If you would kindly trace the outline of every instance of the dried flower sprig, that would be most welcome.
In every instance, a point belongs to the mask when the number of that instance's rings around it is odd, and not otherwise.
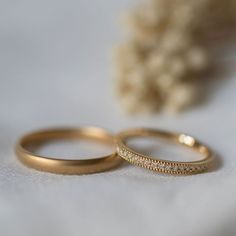
[[[125,21],[126,25],[130,32],[130,39],[122,44],[118,45],[115,49],[115,54],[117,85],[117,92],[124,109],[130,113],[151,113],[163,110],[172,111],[180,111],[196,103],[199,99],[199,90],[204,83],[200,78],[202,73],[208,68],[210,62],[209,58],[208,49],[205,45],[207,35],[221,25],[227,24],[235,20],[236,0],[227,0],[223,2],[219,0],[147,0],[126,14]]]

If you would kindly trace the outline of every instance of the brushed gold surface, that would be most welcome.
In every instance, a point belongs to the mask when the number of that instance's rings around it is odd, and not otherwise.
[[[46,142],[48,142],[59,139],[91,139],[96,141],[105,143],[109,145],[114,145],[114,136],[110,134],[103,129],[95,127],[83,127],[79,128],[59,128],[43,130],[24,135],[18,142],[16,146],[15,151],[19,160],[25,165],[32,168],[42,171],[60,174],[89,174],[98,172],[102,172],[116,167],[122,163],[122,159],[114,152],[106,156],[101,157],[92,159],[80,160],[70,160],[55,158],[51,158],[44,156],[37,155],[34,151],[30,150],[29,146],[36,145],[36,146]]]

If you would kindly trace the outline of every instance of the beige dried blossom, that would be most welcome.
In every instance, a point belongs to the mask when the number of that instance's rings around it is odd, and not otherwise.
[[[138,6],[126,14],[125,20],[126,26],[129,30],[129,35],[130,39],[122,44],[117,46],[115,50],[115,55],[117,87],[117,92],[120,98],[121,103],[125,110],[131,113],[151,113],[163,110],[168,111],[179,111],[185,109],[194,104],[198,101],[199,89],[205,83],[199,76],[209,67],[209,58],[208,49],[204,44],[210,32],[218,29],[220,25],[232,23],[236,21],[236,0],[204,0],[144,0]]]

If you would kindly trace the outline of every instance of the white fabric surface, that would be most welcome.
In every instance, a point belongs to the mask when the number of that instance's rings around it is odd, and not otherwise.
[[[212,89],[207,104],[175,117],[164,116],[132,118],[124,116],[119,110],[112,93],[112,80],[109,71],[111,67],[109,63],[109,49],[116,41],[119,35],[117,20],[119,14],[130,2],[126,0],[84,1],[65,1],[47,0],[35,1],[26,0],[22,1],[1,1],[0,6],[0,156],[0,236],[63,235],[71,236],[80,235],[127,235],[196,236],[236,236],[236,152],[235,148],[236,134],[235,90],[236,86],[235,55],[235,48],[229,50],[222,48],[221,62],[228,70]],[[157,174],[129,165],[105,173],[83,176],[65,176],[43,173],[26,168],[18,162],[14,154],[13,147],[18,137],[24,133],[39,128],[60,125],[72,126],[97,125],[115,132],[128,127],[146,126],[190,133],[210,145],[218,154],[223,164],[215,171],[200,175],[185,177],[176,177]]]

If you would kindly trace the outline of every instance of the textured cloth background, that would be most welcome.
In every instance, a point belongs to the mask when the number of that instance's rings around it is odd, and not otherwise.
[[[210,103],[176,117],[161,116],[150,118],[127,118],[119,112],[112,94],[112,82],[109,72],[109,49],[118,38],[118,26],[116,20],[120,12],[130,3],[126,0],[82,1],[65,1],[47,0],[35,1],[26,0],[22,1],[1,1],[0,6],[0,212],[0,236],[63,235],[71,236],[84,235],[125,235],[196,236],[236,236],[236,128],[235,124],[236,116],[235,108],[236,92],[235,49],[220,48],[219,60],[227,70],[210,91]],[[118,169],[105,173],[83,176],[65,176],[43,173],[26,168],[18,162],[14,154],[13,147],[18,137],[24,133],[39,128],[59,125],[73,126],[90,125],[97,125],[115,132],[128,127],[147,126],[190,133],[211,146],[218,154],[221,161],[220,168],[213,172],[189,177],[176,177],[157,174],[128,165],[124,165]]]

